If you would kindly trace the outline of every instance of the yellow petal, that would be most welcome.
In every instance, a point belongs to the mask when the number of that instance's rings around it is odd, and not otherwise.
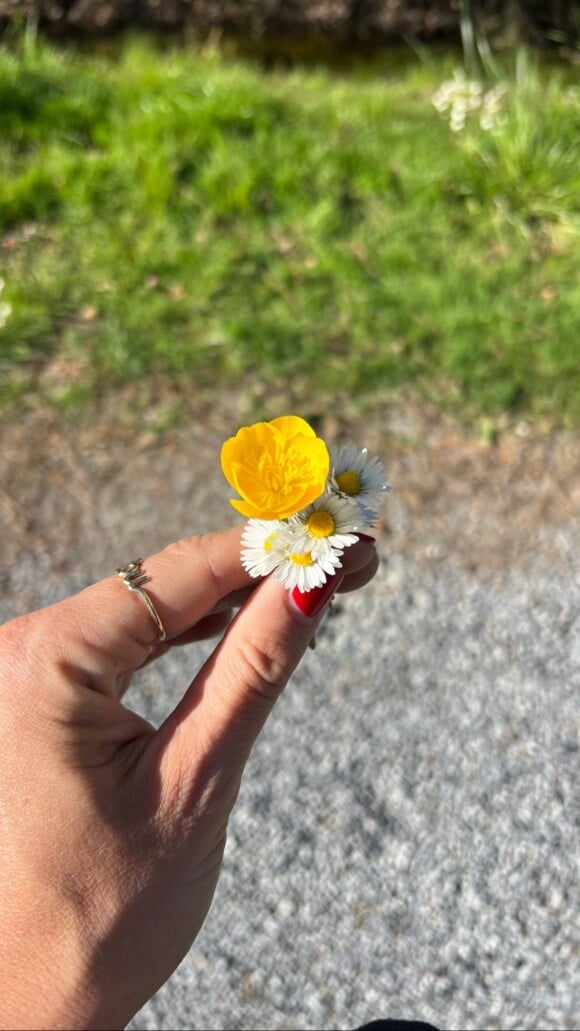
[[[315,437],[316,435],[310,424],[300,417],[291,415],[279,417],[271,421],[270,425],[274,427],[287,440],[299,435]]]
[[[317,498],[325,489],[330,459],[325,443],[316,434],[306,421],[296,416],[283,416],[268,423],[260,422],[241,429],[224,443],[221,453],[222,469],[227,480],[241,497],[241,501],[232,500],[232,506],[247,518],[278,519],[290,516]]]
[[[260,510],[251,505],[247,502],[234,499],[230,499],[230,505],[246,518],[267,518],[260,514]],[[276,516],[271,518],[277,518]]]

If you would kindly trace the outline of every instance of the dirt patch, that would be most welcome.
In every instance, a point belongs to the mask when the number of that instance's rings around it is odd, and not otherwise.
[[[231,492],[219,469],[219,450],[224,439],[249,420],[243,399],[232,392],[210,402],[195,402],[177,425],[165,430],[152,429],[156,412],[145,410],[128,418],[117,396],[75,419],[64,420],[49,410],[30,411],[23,421],[0,424],[0,533],[3,544],[2,583],[9,591],[12,571],[24,562],[42,576],[82,573],[87,581],[106,575],[116,565],[152,552],[182,536],[234,524],[240,519],[227,503]],[[328,443],[351,438],[384,459],[394,491],[385,501],[378,534],[384,546],[425,563],[453,562],[479,575],[543,559],[551,565],[568,561],[580,504],[580,454],[577,435],[561,431],[540,436],[521,426],[490,445],[473,439],[449,423],[408,405],[391,404],[362,422],[311,417]]]

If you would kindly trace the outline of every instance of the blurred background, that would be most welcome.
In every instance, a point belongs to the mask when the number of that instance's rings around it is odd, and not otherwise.
[[[308,419],[329,443],[352,440],[382,457],[394,486],[376,529],[383,570],[365,596],[346,599],[272,719],[252,761],[233,822],[223,886],[203,936],[174,980],[135,1021],[134,1027],[350,1027],[378,1016],[423,1017],[443,1027],[577,1028],[580,975],[573,940],[577,903],[577,734],[580,466],[580,18],[578,2],[389,0],[67,0],[0,0],[0,619],[50,602],[185,534],[236,523],[219,466],[220,444],[244,423],[293,411]],[[154,724],[163,719],[191,674],[192,659],[180,656],[136,687],[135,704]]]
[[[126,404],[156,405],[155,425],[177,420],[191,396],[227,383],[247,393],[254,415],[307,406],[310,414],[380,412],[387,396],[404,391],[490,436],[513,417],[572,425],[580,416],[578,350],[579,100],[580,34],[577,3],[297,2],[79,2],[0,3],[4,29],[0,61],[1,403],[25,408],[41,400],[65,413],[119,389]]]
[[[472,494],[491,469],[512,496],[522,478],[509,472],[517,461],[566,478],[576,450],[566,437],[580,422],[579,286],[580,220],[580,22],[576,2],[342,2],[233,0],[209,3],[180,0],[34,2],[0,2],[0,368],[2,517],[11,536],[10,560],[33,549],[54,519],[47,510],[47,484],[68,498],[69,550],[90,524],[104,491],[105,520],[119,530],[106,490],[113,481],[118,501],[137,503],[122,469],[145,450],[150,467],[175,452],[213,470],[220,440],[242,422],[297,410],[332,438],[352,436],[361,424],[370,444],[388,448],[394,470],[403,460],[410,507],[434,501],[436,484],[425,487],[425,462],[412,474],[421,445],[441,445],[448,471],[478,455],[489,471],[473,474]],[[216,428],[210,458],[201,462],[200,436],[207,446],[209,425]],[[546,487],[542,511],[562,502],[562,492]],[[106,556],[91,540],[92,573]],[[66,562],[62,537],[50,549],[55,561]]]

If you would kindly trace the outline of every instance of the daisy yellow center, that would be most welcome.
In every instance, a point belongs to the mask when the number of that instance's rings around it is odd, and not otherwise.
[[[307,567],[315,563],[310,552],[306,552],[304,553],[292,553],[288,556],[291,562],[299,566]]]
[[[323,510],[313,512],[308,518],[306,525],[309,533],[314,537],[319,538],[326,538],[330,536],[335,532],[336,524],[334,519],[330,513]]]
[[[349,496],[355,496],[360,492],[361,486],[361,480],[357,473],[352,470],[347,470],[336,477],[337,484],[341,492]]]
[[[268,537],[264,540],[263,545],[263,550],[268,551],[272,550],[273,544],[272,542],[277,538],[275,532]]]

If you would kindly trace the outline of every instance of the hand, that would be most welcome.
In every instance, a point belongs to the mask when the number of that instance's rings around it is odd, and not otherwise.
[[[155,645],[156,626],[145,604],[114,575],[61,603],[16,619],[0,628],[0,856],[1,1026],[7,1028],[121,1028],[166,980],[187,952],[207,915],[219,874],[228,820],[250,750],[279,693],[307,647],[319,621],[302,615],[287,591],[271,578],[252,582],[240,564],[240,529],[191,538],[172,545],[143,564],[152,581],[146,588],[167,631],[168,642]],[[172,714],[158,730],[120,704],[134,671],[168,649],[219,633],[224,635]],[[368,537],[345,552],[343,591],[364,585],[376,572],[378,557]],[[230,623],[232,606],[240,610]]]

